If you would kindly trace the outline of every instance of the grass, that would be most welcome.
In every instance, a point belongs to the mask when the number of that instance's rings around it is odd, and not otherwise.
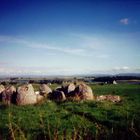
[[[25,140],[36,139],[43,140],[47,139],[52,140],[62,139],[71,140],[69,139],[78,140],[83,139],[87,140],[94,139],[123,139],[121,140],[128,139],[140,139],[140,116],[140,85],[119,84],[117,85],[89,85],[92,87],[94,95],[109,94],[119,95],[122,97],[122,101],[119,103],[115,103],[104,101],[105,102],[88,101],[74,102],[70,101],[64,102],[59,103],[47,100],[40,104],[35,105],[21,106],[12,105],[8,107],[0,103],[0,112],[1,116],[0,121],[0,139],[12,139],[17,140],[21,139],[22,140],[27,139]],[[34,84],[35,89],[38,90],[39,86]],[[59,85],[52,85],[53,89],[54,88]]]

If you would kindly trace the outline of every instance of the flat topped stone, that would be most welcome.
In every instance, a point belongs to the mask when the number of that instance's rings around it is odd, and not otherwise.
[[[120,102],[121,101],[121,97],[117,95],[99,95],[101,96],[97,96],[96,99],[98,101],[106,101],[104,100],[108,101],[115,102]]]

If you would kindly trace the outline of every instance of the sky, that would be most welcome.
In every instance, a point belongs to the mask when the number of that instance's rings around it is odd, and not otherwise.
[[[0,0],[0,75],[66,75],[83,74],[106,73],[112,74],[115,73],[140,73],[140,0],[72,0]]]

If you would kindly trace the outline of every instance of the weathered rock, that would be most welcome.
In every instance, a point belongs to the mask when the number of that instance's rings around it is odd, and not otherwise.
[[[75,85],[72,83],[63,83],[63,85],[55,90],[62,91],[63,91],[66,97],[71,97],[72,95],[72,91],[73,93],[75,89]]]
[[[37,103],[44,100],[44,96],[39,94],[36,95],[37,99]]]
[[[63,90],[61,86],[59,86],[55,88],[55,90],[62,91]]]
[[[116,95],[106,95],[106,100],[113,102],[120,102],[121,100],[120,96]]]
[[[96,96],[96,100],[98,101],[102,101],[106,100],[106,95],[99,95],[101,96]]]
[[[116,95],[99,95],[101,96],[97,96],[96,99],[98,101],[106,101],[104,100],[108,101],[115,102],[120,102],[121,100],[120,96]]]
[[[79,84],[75,89],[75,93],[77,97],[78,95],[79,99],[86,100],[93,100],[94,98],[94,96],[91,88],[90,87],[83,83]]]
[[[70,83],[67,87],[67,93],[69,93],[75,90],[75,85],[72,83]]]
[[[52,92],[51,88],[47,85],[46,84],[42,84],[40,87],[40,94],[44,96],[46,96],[50,93],[52,93]]]
[[[39,102],[44,100],[45,96],[44,98],[44,95],[41,95],[40,91],[35,91],[35,92],[37,99],[37,103],[39,103]]]
[[[2,85],[0,85],[0,101],[2,101],[2,93],[5,89],[6,88]]]
[[[66,97],[63,91],[60,91],[56,90],[55,92],[54,90],[50,96],[50,99],[57,101],[65,101],[66,99]]]
[[[41,93],[39,91],[35,91],[36,96],[37,95]]]
[[[6,88],[2,93],[2,101],[6,104],[10,105],[11,103],[15,103],[16,101],[16,88],[13,86],[10,86],[6,87]]]
[[[24,105],[33,104],[37,103],[37,97],[34,91],[34,89],[32,85],[30,84],[26,84],[28,85],[24,85],[20,87],[18,87],[17,94],[17,104],[20,105]]]
[[[68,84],[63,84],[61,88],[58,88],[59,91],[63,91],[65,95],[68,99],[75,100],[93,100],[94,98],[92,91],[92,89],[88,86],[86,84],[82,83],[77,84],[77,86],[74,85],[76,84],[70,83]]]
[[[6,88],[2,85],[0,85],[0,95],[5,89]]]

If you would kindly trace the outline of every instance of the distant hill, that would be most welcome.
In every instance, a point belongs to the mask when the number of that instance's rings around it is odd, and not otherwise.
[[[119,73],[121,74],[116,74],[116,76],[131,76],[140,77],[140,73]]]

